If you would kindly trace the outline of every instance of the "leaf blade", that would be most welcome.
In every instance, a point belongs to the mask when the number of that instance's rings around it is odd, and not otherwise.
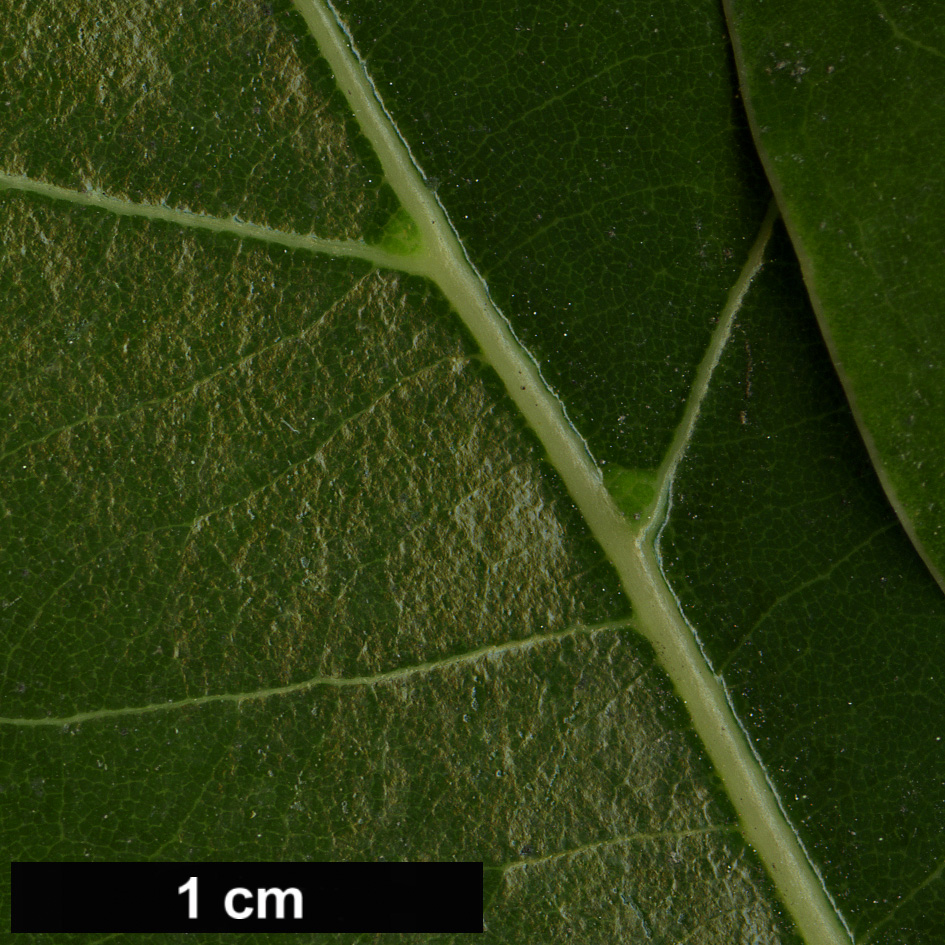
[[[454,335],[444,303],[417,283],[403,283],[414,288],[393,289],[391,281],[378,273],[366,273],[356,262],[337,263],[290,251],[283,263],[307,271],[312,279],[334,267],[340,270],[360,273],[371,287],[370,303],[361,308],[368,299],[354,293],[357,300],[354,311],[343,300],[338,303],[348,321],[361,325],[362,311],[369,311],[373,321],[385,324],[408,348],[412,337],[416,346],[417,339],[436,336],[432,349],[420,345],[423,350],[436,350],[428,372],[421,366],[423,384],[409,383],[410,374],[394,372],[394,377],[402,377],[404,400],[392,388],[386,395],[384,385],[369,398],[344,410],[338,415],[346,419],[333,437],[342,444],[339,456],[375,456],[374,439],[392,446],[385,434],[360,440],[350,435],[361,421],[371,429],[392,432],[395,425],[419,423],[411,446],[392,448],[381,467],[387,472],[373,481],[380,482],[381,498],[390,498],[384,479],[404,483],[405,510],[394,503],[371,506],[372,512],[364,513],[364,519],[372,522],[377,535],[366,539],[358,515],[349,516],[347,524],[333,525],[328,531],[336,549],[351,549],[346,533],[355,533],[364,541],[355,557],[357,564],[353,572],[340,565],[327,569],[326,575],[336,572],[341,583],[319,585],[327,599],[322,602],[332,613],[328,601],[334,601],[334,607],[346,606],[351,599],[350,587],[357,588],[360,608],[353,610],[352,625],[371,628],[368,638],[380,648],[380,655],[362,650],[356,654],[356,642],[340,636],[324,646],[327,670],[319,668],[317,674],[272,686],[273,672],[304,674],[312,669],[311,656],[300,655],[298,647],[281,647],[286,635],[279,635],[275,648],[267,649],[261,631],[265,628],[266,619],[259,619],[258,614],[240,625],[245,628],[245,656],[256,651],[266,654],[266,660],[249,660],[241,665],[239,659],[221,661],[215,658],[209,648],[201,658],[191,658],[194,674],[184,680],[191,694],[169,711],[185,713],[188,721],[205,729],[206,739],[198,740],[196,750],[184,753],[203,774],[195,779],[204,785],[180,800],[193,805],[189,814],[179,805],[161,815],[161,828],[148,836],[160,852],[187,849],[182,838],[185,835],[192,850],[210,848],[199,846],[208,840],[200,838],[196,825],[211,825],[205,832],[211,845],[217,837],[229,837],[230,849],[251,850],[251,827],[238,820],[248,805],[262,804],[267,796],[276,802],[261,807],[267,843],[275,842],[282,824],[292,822],[300,827],[299,834],[314,831],[320,848],[331,853],[371,850],[370,830],[352,828],[344,800],[332,794],[332,785],[317,775],[316,767],[306,766],[305,757],[314,763],[311,751],[306,757],[305,739],[319,743],[319,765],[327,758],[349,760],[338,783],[352,783],[353,778],[371,778],[376,792],[365,802],[372,814],[382,814],[385,830],[372,835],[391,844],[391,850],[403,850],[403,815],[397,815],[396,809],[411,811],[408,821],[417,831],[416,850],[429,854],[430,850],[447,849],[437,845],[434,826],[426,824],[430,810],[444,810],[460,805],[441,789],[456,770],[455,763],[441,753],[451,751],[454,757],[491,761],[486,748],[489,743],[513,752],[510,746],[518,744],[509,730],[509,722],[525,718],[529,714],[521,708],[530,698],[533,715],[544,707],[544,690],[534,688],[536,679],[544,680],[552,693],[551,704],[555,708],[547,710],[549,727],[538,741],[558,762],[552,767],[545,758],[526,751],[527,762],[521,767],[527,771],[518,782],[521,791],[517,799],[532,798],[540,808],[545,782],[556,779],[572,745],[566,732],[581,704],[579,751],[569,791],[557,797],[553,815],[540,814],[536,823],[543,824],[552,833],[552,842],[542,852],[524,852],[511,828],[517,823],[515,812],[508,806],[512,798],[493,788],[499,788],[504,775],[487,791],[487,811],[480,817],[472,784],[475,779],[464,781],[465,808],[477,810],[475,819],[461,812],[451,817],[449,832],[453,840],[472,843],[477,849],[488,853],[495,867],[511,874],[525,876],[535,866],[529,877],[532,891],[545,905],[531,926],[516,926],[510,899],[496,898],[513,892],[520,897],[529,885],[516,880],[514,885],[494,888],[490,903],[496,903],[490,922],[494,929],[502,927],[506,941],[519,934],[532,941],[536,935],[544,940],[566,939],[574,927],[598,942],[610,935],[618,940],[625,935],[711,936],[714,941],[747,940],[751,936],[765,935],[783,942],[790,934],[784,931],[775,906],[768,900],[764,882],[758,879],[757,866],[751,862],[743,873],[740,865],[745,857],[727,832],[732,827],[728,809],[707,778],[703,761],[697,750],[685,767],[688,773],[677,782],[678,771],[665,758],[644,750],[643,743],[627,741],[628,733],[607,728],[606,718],[614,705],[629,706],[624,688],[629,678],[630,688],[635,694],[649,674],[652,655],[632,642],[628,634],[618,633],[619,641],[612,638],[619,628],[605,620],[605,625],[586,633],[579,622],[549,633],[524,633],[522,626],[511,625],[500,617],[502,607],[527,601],[532,604],[519,619],[523,626],[545,607],[545,600],[560,600],[561,581],[552,581],[554,588],[539,582],[539,589],[523,593],[519,589],[526,586],[524,577],[490,578],[489,566],[475,556],[462,558],[463,565],[447,580],[452,554],[437,553],[435,534],[418,530],[417,521],[409,516],[429,505],[440,510],[428,521],[445,522],[465,555],[480,552],[483,538],[500,542],[495,547],[520,549],[514,553],[520,557],[535,561],[535,573],[547,569],[527,547],[532,543],[548,546],[548,536],[570,535],[565,544],[579,550],[573,560],[600,561],[600,552],[589,547],[585,524],[570,510],[569,500],[564,496],[557,481],[537,458],[538,448],[488,373],[479,374],[474,349],[461,331]],[[309,435],[293,414],[274,421],[265,427],[264,436],[255,447],[248,436],[258,425],[271,398],[264,388],[256,387],[239,402],[247,422],[242,430],[237,423],[230,438],[241,440],[251,468],[231,474],[249,487],[249,493],[259,498],[278,493],[279,499],[266,506],[270,521],[292,536],[300,526],[290,513],[291,500],[279,484],[286,475],[306,471],[307,454],[298,452],[294,442],[300,435]],[[445,456],[439,460],[437,478],[420,458],[428,453],[442,457],[442,443],[436,444],[440,438],[445,444],[463,440],[467,431],[456,428],[453,407],[461,387],[469,397],[476,390],[479,407],[473,413],[484,423],[487,416],[502,419],[489,428],[502,431],[497,436],[502,461],[491,451],[497,444],[484,444],[478,453],[475,449],[464,460],[474,470],[500,467],[505,471],[494,477],[501,485],[496,489],[492,481],[486,489],[473,488],[471,496],[456,491],[463,476],[453,471],[440,482],[441,469],[455,466],[456,457]],[[38,816],[39,834],[48,838],[51,849],[57,842],[56,828],[64,823],[81,823],[84,836],[94,838],[100,850],[113,850],[117,833],[112,825],[94,825],[95,815],[112,813],[93,803],[82,813],[82,803],[89,804],[77,796],[58,805],[58,821],[55,799],[30,803],[29,786],[17,779],[19,803],[23,806],[25,821]],[[281,553],[269,555],[245,545],[228,547],[219,533],[212,553],[217,555],[220,569],[232,568],[241,558],[254,562],[264,579],[264,588],[270,602],[299,592],[291,590],[295,569],[305,573],[314,559],[308,553],[298,554],[299,566],[292,565],[293,555],[281,555],[283,538],[273,538]],[[335,367],[330,373],[335,383],[351,383],[356,389],[367,372],[375,382],[391,379],[391,364],[373,357],[373,349],[384,350],[382,340],[368,345],[365,349],[339,326],[336,340],[323,345],[326,356],[334,358]],[[256,737],[263,731],[271,732],[275,750],[271,745],[258,745],[259,750],[277,758],[296,774],[315,773],[315,779],[308,785],[303,798],[304,818],[292,804],[299,802],[291,796],[284,781],[270,782],[264,760],[252,760],[241,745],[235,756],[221,761],[218,747],[235,733],[251,732]],[[114,722],[117,728],[98,740],[104,750],[111,753],[110,771],[116,766],[114,760],[120,758],[119,773],[92,772],[108,798],[120,798],[122,808],[129,808],[132,800],[127,795],[128,778],[123,778],[120,770],[134,768],[132,755],[122,749],[120,741],[128,737],[118,729],[119,716],[110,713],[124,711],[119,701],[124,703],[126,709],[135,705],[126,700],[118,700],[103,712],[83,719],[97,724]],[[694,858],[692,876],[700,876],[699,883],[709,882],[705,889],[707,906],[701,908],[701,915],[687,917],[668,905],[660,886],[663,881],[671,885],[682,875],[678,860],[691,851]],[[423,630],[423,621],[416,621],[411,610],[412,633],[401,633],[391,607],[392,597],[403,604],[406,585],[430,588],[410,599],[423,604],[424,613],[442,613],[442,626],[470,634],[465,650],[455,640],[447,642],[440,631]],[[489,710],[491,720],[473,735],[463,734],[455,719],[450,722],[442,707],[469,697],[469,688],[473,688],[470,704],[480,702],[482,691],[491,693]],[[633,715],[634,725],[646,733],[646,740],[660,743],[659,721],[667,722],[664,705],[672,705],[665,680],[648,689],[642,703],[656,708],[644,722],[645,711]],[[436,241],[424,239],[415,257],[394,254],[382,260],[366,242],[360,255],[374,263],[383,263],[405,270],[410,264],[423,273],[435,275],[447,285],[451,280],[442,274],[431,271]],[[351,495],[368,502],[367,492],[354,469],[345,468],[343,459],[337,471],[313,476],[309,492],[325,491],[325,485],[341,484],[350,510]],[[480,606],[472,621],[459,622],[436,602],[443,601],[446,588],[471,588],[470,580],[479,579],[478,591],[465,594]],[[611,588],[613,601],[607,603],[607,593],[603,597],[592,596],[592,607],[616,606],[625,618],[625,603],[613,603],[622,597],[612,574],[606,565],[596,570],[581,565],[566,566],[574,576],[575,588],[582,583],[577,576],[588,577],[587,586],[597,584],[599,574],[609,573],[605,585]],[[353,714],[349,711],[354,701],[347,703],[348,710],[318,694],[322,689],[371,690],[373,699],[379,690],[390,691],[391,698],[381,697],[384,711],[367,701]],[[264,383],[283,393],[280,405],[292,403],[291,378],[308,377],[313,372],[291,366],[285,370],[270,362],[270,370],[261,373]],[[388,558],[406,560],[395,550],[403,545],[405,532],[410,543],[417,534],[424,534],[424,552],[396,578],[387,569]],[[665,810],[666,793],[683,792],[686,802],[678,813],[683,817],[681,823],[675,813],[668,833],[650,829],[647,820]],[[22,726],[4,725],[3,735],[18,744],[21,755],[40,763],[41,755],[48,752],[52,757],[60,750],[47,740],[23,747]],[[224,259],[224,248],[238,246],[237,256],[272,255],[270,262],[280,272],[276,247],[263,247],[246,241],[242,245],[215,236],[212,244]],[[208,624],[214,627],[233,626],[232,601],[227,602],[219,587],[211,584],[205,599],[218,609]],[[568,884],[564,867],[584,861],[589,855],[593,877],[601,879],[596,889]],[[345,685],[321,684],[321,680],[335,679],[332,658],[357,666],[359,659],[377,670],[352,676]],[[612,926],[604,928],[599,921],[600,912],[608,904],[596,897],[609,883],[621,884],[626,896],[621,898],[621,904],[611,903]],[[704,867],[717,858],[723,858],[737,875],[736,885],[725,883],[718,891]],[[525,359],[518,361],[530,371],[525,395],[519,405],[527,417],[531,396],[548,396],[540,375]],[[641,779],[648,785],[647,791],[622,787],[627,773],[621,773],[620,759],[632,756],[636,770],[652,772]],[[293,734],[291,727],[264,711],[258,711],[260,702],[291,704],[290,719],[300,732]],[[677,396],[686,384],[675,384],[676,408],[664,410],[656,438],[666,440],[673,427],[665,417],[675,420],[683,410]],[[627,862],[635,864],[633,868],[648,875],[659,875],[660,881],[642,898],[638,895]],[[237,333],[224,332],[228,344],[257,343],[257,327],[241,321]],[[438,377],[436,367],[445,356],[443,363],[456,367],[459,380],[450,388],[448,378],[439,378],[437,383],[447,382],[447,387],[433,386],[428,390],[427,379]],[[707,827],[705,820],[693,826],[692,811],[699,802],[695,799],[712,796],[715,807]],[[573,904],[578,926],[570,926],[554,917],[563,895]],[[684,725],[676,709],[669,710],[669,726],[674,745],[686,740]],[[204,635],[199,631],[196,603],[183,623],[192,628],[188,645],[198,646]],[[315,701],[337,725],[335,728],[303,717]],[[215,820],[208,793],[223,790],[225,818]],[[107,359],[88,358],[73,363],[101,368],[120,361],[114,354],[118,347],[113,342],[112,353]],[[384,733],[391,730],[384,718],[405,716],[398,740],[385,739]],[[211,489],[229,489],[232,494],[224,498],[235,503],[246,490],[231,489],[225,476],[212,483]],[[84,390],[71,404],[73,420],[89,413],[83,399],[89,396]],[[389,777],[389,769],[376,763],[378,755],[394,750],[396,776]],[[704,324],[693,336],[686,349],[702,354],[699,338],[705,339],[711,331]],[[598,702],[587,703],[585,671],[593,666],[591,692],[601,688]],[[211,302],[214,292],[223,298],[219,276],[202,273],[211,288],[206,289]],[[363,710],[371,721],[361,726],[364,740],[354,737],[352,720]],[[682,356],[676,365],[684,377],[692,377],[694,358]],[[101,536],[86,534],[81,541],[77,537],[70,544],[95,549]],[[160,362],[169,376],[179,367],[166,349]],[[559,408],[551,401],[551,425],[568,426]],[[493,626],[496,643],[480,644],[475,635]],[[504,512],[490,518],[482,505],[485,495]],[[574,434],[570,449],[575,455],[586,456],[580,434]],[[384,216],[377,217],[382,226],[372,234],[361,231],[362,239],[383,240]],[[488,680],[463,675],[461,684],[456,682],[466,670],[475,673],[486,666],[491,674]],[[162,785],[160,793],[167,794],[173,780],[154,773],[153,782]],[[391,411],[384,406],[386,397],[395,401],[402,416],[396,424]],[[210,679],[223,684],[211,696],[199,695]],[[406,646],[414,662],[395,662],[404,655],[390,646]],[[168,546],[168,563],[158,573],[169,574],[172,570],[175,550]],[[486,556],[485,562],[507,565],[508,554]],[[364,363],[352,364],[350,359],[354,351],[371,351],[371,355],[361,358]],[[451,512],[447,501],[445,506],[437,504],[444,496],[461,496]],[[398,221],[396,204],[383,204],[391,214],[389,230]],[[731,904],[731,908],[712,913],[711,904],[717,899]],[[400,800],[386,808],[380,798],[389,791]],[[405,212],[424,226],[423,216],[416,213],[416,208],[406,204]],[[309,291],[290,292],[299,306],[310,295]],[[273,562],[288,562],[292,572],[280,575]],[[157,740],[171,735],[167,723],[159,723]],[[281,313],[284,301],[266,303],[270,313]],[[134,688],[130,679],[115,689],[126,696]],[[318,414],[315,395],[308,391],[306,406]],[[236,373],[247,382],[245,367],[254,360],[252,346],[241,373]],[[318,802],[318,792],[310,784],[317,782],[327,799],[320,807]],[[590,745],[603,742],[609,750],[601,757]],[[286,284],[305,284],[280,275],[277,281],[281,289]],[[189,421],[176,424],[178,434],[187,435]],[[472,291],[466,282],[460,293],[478,297],[479,289]],[[500,671],[512,663],[519,667],[508,677]],[[44,444],[52,439],[37,441],[28,447],[41,452]],[[165,472],[152,457],[145,465],[149,468]],[[263,671],[266,678],[261,688],[257,677],[253,686],[253,675]],[[183,832],[174,837],[173,822],[177,820],[183,827]],[[743,182],[735,185],[741,195],[752,189]],[[218,372],[221,384],[231,382],[226,371]],[[325,629],[321,621],[312,620],[316,634]],[[642,839],[646,846],[635,852],[632,844]],[[428,445],[427,451],[416,452],[417,441]],[[475,511],[458,512],[458,509],[470,509],[473,496],[476,497]],[[437,669],[449,669],[445,679],[439,679]],[[238,776],[219,777],[234,767]],[[179,594],[178,584],[170,581],[172,594]],[[678,521],[679,507],[675,506],[671,522]],[[730,354],[731,345],[723,346],[723,359]],[[499,618],[495,625],[485,622],[486,616]],[[15,715],[6,716],[7,723],[25,717]],[[470,779],[468,769],[460,769],[460,777]],[[323,247],[329,253],[338,248],[338,243]],[[192,589],[190,596],[195,603],[201,595]],[[458,602],[449,612],[452,615],[462,610]],[[247,721],[239,716],[251,713],[256,721]],[[609,501],[602,492],[598,502],[603,506]],[[384,420],[380,427],[374,424],[379,412]],[[416,685],[426,679],[430,688],[422,689]],[[506,380],[514,395],[519,386]],[[691,758],[674,750],[673,758]],[[591,463],[587,470],[591,477],[597,472]],[[693,429],[698,440],[702,421]],[[580,608],[579,594],[570,603]],[[35,703],[44,713],[49,708],[40,702]],[[49,665],[49,660],[36,660],[38,666]],[[539,497],[536,501],[525,501],[521,496]],[[161,715],[156,709],[147,713],[148,717]],[[607,738],[594,736],[606,728]],[[47,520],[53,521],[49,505],[46,510]],[[187,767],[173,769],[186,776]],[[99,384],[99,394],[111,386]],[[147,568],[131,567],[141,575]],[[214,415],[214,420],[224,423],[226,418]],[[644,482],[652,470],[643,469]],[[119,747],[106,745],[112,737]],[[136,313],[147,313],[147,308],[135,308]],[[241,606],[249,607],[244,592]],[[26,647],[38,645],[26,638]],[[46,725],[51,737],[55,725]],[[423,783],[422,774],[429,774],[428,783]],[[455,245],[449,252],[459,258]],[[611,805],[610,814],[603,813],[608,803]],[[726,264],[716,268],[714,279]],[[651,562],[654,576],[660,570]],[[281,852],[291,849],[291,839]],[[722,121],[727,134],[730,122]],[[393,645],[388,637],[393,626]],[[636,655],[617,655],[618,650]],[[467,353],[457,359],[458,349]],[[725,51],[717,42],[712,48]],[[71,371],[75,378],[80,375],[77,369]],[[37,485],[32,492],[43,494]],[[315,365],[321,355],[313,354]],[[60,721],[69,716],[52,716]],[[82,605],[82,593],[75,599]],[[146,700],[137,702],[139,707],[146,705]],[[81,313],[82,305],[71,310]],[[475,782],[481,793],[482,781]],[[548,867],[556,864],[555,869],[547,873]],[[557,537],[550,547],[558,547]],[[41,557],[42,541],[36,558]],[[305,646],[313,641],[304,637]],[[386,561],[378,571],[376,564]],[[148,285],[160,280],[145,280]],[[16,665],[26,667],[28,660]],[[524,247],[531,252],[533,243]],[[522,508],[530,510],[522,517]],[[719,833],[723,842],[715,842]],[[565,240],[563,245],[577,245]],[[302,563],[302,559],[309,560],[309,566]],[[641,810],[651,812],[641,817]],[[620,523],[619,513],[613,521]],[[82,749],[74,757],[82,757]],[[73,341],[83,338],[82,332]],[[501,452],[508,445],[509,453]],[[227,507],[219,514],[228,514]],[[591,76],[592,82],[597,81],[597,76]],[[242,235],[251,236],[247,229]],[[91,524],[100,528],[101,522]]]

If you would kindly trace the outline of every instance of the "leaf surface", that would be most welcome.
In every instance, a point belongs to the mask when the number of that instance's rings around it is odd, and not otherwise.
[[[6,663],[0,709],[4,841],[13,858],[192,859],[483,859],[486,941],[799,942],[781,897],[810,945],[855,941],[931,943],[942,920],[935,728],[941,595],[884,500],[815,332],[789,244],[765,210],[769,198],[739,110],[725,27],[718,9],[637,5],[631,10],[496,5],[475,17],[463,5],[339,7],[352,50],[327,6],[302,0],[297,5],[221,4],[180,25],[180,7],[160,4],[138,21],[117,3],[74,14],[32,4],[5,39],[13,109],[1,125],[4,292],[2,614]],[[70,39],[59,98],[41,99],[26,63],[54,61],[35,24],[48,22],[55,43]],[[159,161],[121,131],[154,123],[173,148]]]

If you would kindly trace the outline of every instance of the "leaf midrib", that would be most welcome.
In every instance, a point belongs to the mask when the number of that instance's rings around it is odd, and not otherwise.
[[[733,288],[697,374],[680,426],[661,467],[656,499],[644,520],[634,526],[624,517],[603,485],[603,477],[561,403],[541,377],[538,366],[515,337],[509,323],[493,303],[484,282],[469,259],[458,236],[388,114],[335,10],[324,0],[292,0],[314,36],[362,130],[374,148],[389,183],[422,232],[423,254],[430,257],[428,273],[473,335],[510,396],[541,442],[591,531],[611,561],[632,604],[636,626],[649,641],[690,712],[693,723],[735,806],[746,836],[761,857],[799,929],[810,945],[849,945],[852,939],[785,813],[759,759],[735,716],[724,682],[712,672],[661,570],[658,549],[659,536],[671,506],[672,479],[689,443],[701,405],[736,314],[757,270],[775,218],[770,207],[747,261]]]

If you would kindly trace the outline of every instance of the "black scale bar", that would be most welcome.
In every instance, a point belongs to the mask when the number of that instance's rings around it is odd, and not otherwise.
[[[355,862],[330,863],[16,863],[11,864],[12,900],[11,932],[257,932],[453,933],[482,931],[482,863],[466,862],[431,863]]]

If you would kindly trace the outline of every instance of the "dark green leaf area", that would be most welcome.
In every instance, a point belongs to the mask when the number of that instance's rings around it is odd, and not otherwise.
[[[161,204],[325,237],[354,237],[385,222],[384,209],[377,206],[382,177],[377,159],[364,141],[311,37],[287,0],[203,3],[169,2],[130,4],[111,0],[67,5],[45,1],[19,5],[5,17],[0,52],[3,99],[0,109],[0,149],[3,171],[78,190],[97,190],[135,202]]]
[[[733,20],[747,97],[766,164],[792,230],[833,355],[895,505],[945,587],[945,463],[940,423],[945,411],[945,325],[940,289],[945,281],[945,225],[940,207],[945,165],[945,37],[940,8],[932,4],[794,4],[777,8],[748,0],[733,0]]]
[[[734,93],[735,79],[722,17],[715,3],[600,5],[561,2],[531,6],[494,0],[471,11],[468,3],[405,4],[399,0],[343,0],[339,5],[386,105],[446,209],[492,293],[599,458],[630,469],[655,468],[666,449],[712,327],[764,213],[767,195]]]
[[[784,232],[775,241],[773,257],[750,292],[705,402],[696,435],[675,488],[672,517],[662,542],[664,568],[715,670],[723,676],[738,714],[786,808],[858,942],[938,943],[945,920],[939,871],[945,852],[945,795],[940,772],[945,764],[944,605],[941,595],[884,498],[822,343]]]
[[[644,645],[629,631],[605,629],[434,667],[401,678],[342,687],[324,685],[289,695],[84,721],[78,725],[28,730],[0,727],[0,760],[11,858],[37,854],[50,859],[245,859],[484,859],[494,894],[485,913],[486,935],[442,940],[527,945],[539,942],[698,941],[706,945],[791,944],[762,892],[766,884],[733,826],[728,805],[715,799],[715,786],[679,703]],[[326,941],[440,942],[429,936],[389,936],[361,939],[349,934]],[[26,762],[16,771],[5,763],[13,756]]]
[[[601,621],[626,613],[616,578],[538,459],[538,451],[505,409],[496,409],[495,385],[451,320],[445,303],[422,283],[372,271],[367,267],[85,210],[64,214],[30,198],[5,201],[2,279],[10,289],[9,334],[0,368],[4,410],[0,539],[5,665],[0,716],[56,715],[282,685],[320,675],[368,675],[531,634],[560,631],[583,619]],[[96,265],[77,269],[77,257]]]

